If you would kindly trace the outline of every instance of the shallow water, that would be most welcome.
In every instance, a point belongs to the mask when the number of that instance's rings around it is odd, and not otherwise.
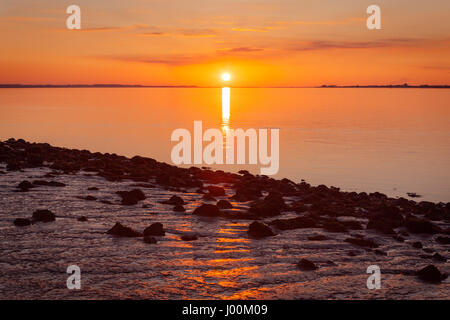
[[[324,184],[337,186],[347,191],[383,192],[391,196],[406,196],[407,191],[422,194],[425,200],[449,202],[450,196],[450,90],[430,89],[237,89],[231,88],[231,101],[230,128],[280,128],[280,169],[276,178],[286,177],[296,182],[304,179],[314,185]],[[23,138],[32,142],[47,142],[53,145],[133,156],[137,154],[170,163],[170,151],[174,144],[170,140],[171,132],[179,127],[193,130],[193,120],[202,120],[204,128],[222,128],[221,89],[164,89],[148,88],[92,89],[0,89],[0,139]],[[258,166],[219,166],[223,170],[236,172],[242,168],[259,174]]]
[[[273,237],[257,240],[248,237],[246,231],[251,221],[197,217],[190,214],[201,202],[201,195],[196,193],[177,193],[157,188],[142,188],[148,198],[135,206],[122,206],[115,191],[131,189],[132,182],[110,183],[101,178],[83,174],[59,176],[51,179],[67,183],[66,187],[37,187],[28,192],[16,192],[15,188],[20,181],[41,178],[49,169],[28,169],[24,172],[0,173],[0,299],[120,299],[125,298],[148,299],[410,299],[448,299],[450,279],[439,285],[424,283],[412,275],[403,275],[402,270],[415,271],[433,262],[442,272],[450,273],[450,264],[421,258],[422,250],[413,248],[410,242],[420,240],[424,245],[448,257],[448,246],[440,245],[433,240],[434,236],[412,236],[406,243],[396,242],[392,238],[368,231],[355,231],[351,234],[363,234],[379,243],[381,251],[386,252],[386,257],[343,242],[348,234],[330,233],[318,228],[284,231]],[[156,245],[143,243],[142,238],[116,238],[105,233],[116,221],[140,231],[154,222],[162,222],[166,230],[166,236],[159,237]],[[17,217],[29,218],[33,211],[42,208],[48,208],[57,214],[56,222],[40,223],[25,227],[15,227],[12,222]],[[81,268],[81,290],[67,290],[66,285],[66,267],[74,264]],[[380,266],[382,275],[382,288],[378,290],[367,290],[367,267],[374,264]],[[172,206],[159,203],[176,193],[188,201],[186,213],[173,213]],[[320,268],[312,272],[301,271],[295,265],[302,258],[311,259]],[[76,198],[87,195],[114,202],[110,205]],[[199,239],[191,242],[181,241],[180,235],[192,232],[199,234]],[[326,235],[330,240],[310,241],[306,237],[316,234]],[[88,222],[76,221],[79,216],[87,216]],[[87,191],[87,187],[98,187],[100,191]],[[233,205],[246,207],[246,203],[233,203]],[[289,212],[282,217],[290,217]]]

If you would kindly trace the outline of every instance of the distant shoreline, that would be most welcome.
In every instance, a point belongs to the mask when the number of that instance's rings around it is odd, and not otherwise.
[[[0,84],[0,89],[17,88],[222,88],[219,86],[213,86],[209,87],[205,86],[175,85],[133,85],[111,84],[80,84],[58,85],[39,84],[35,85],[31,84]],[[334,85],[310,86],[280,86],[258,87],[247,86],[243,87],[230,87],[235,88],[258,88],[262,89],[277,88],[284,88],[288,89],[301,88],[381,88],[404,89],[450,89],[450,85],[411,85],[404,84],[400,85],[350,85],[346,86]]]

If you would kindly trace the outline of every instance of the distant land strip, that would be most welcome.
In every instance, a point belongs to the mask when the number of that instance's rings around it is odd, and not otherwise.
[[[135,84],[137,85],[117,84],[65,84],[61,85],[45,84],[0,84],[0,88],[222,88],[219,86],[206,86],[184,85],[143,85]],[[324,85],[318,86],[245,86],[229,87],[236,88],[415,88],[428,89],[426,88],[435,89],[449,89],[450,85],[430,85],[426,84],[420,85],[414,85],[404,84],[396,85],[392,84],[388,85]]]

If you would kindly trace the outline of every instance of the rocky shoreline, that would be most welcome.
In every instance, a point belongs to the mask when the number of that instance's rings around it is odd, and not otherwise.
[[[345,192],[336,187],[312,186],[304,181],[296,183],[287,179],[278,180],[241,171],[237,174],[196,167],[182,168],[139,156],[128,158],[114,154],[102,153],[54,147],[45,143],[30,143],[23,140],[10,139],[0,143],[0,162],[6,164],[5,171],[0,171],[2,175],[33,168],[45,167],[52,170],[43,177],[32,181],[24,180],[16,186],[16,192],[32,192],[43,186],[57,189],[66,185],[51,179],[63,175],[73,175],[81,173],[92,176],[99,176],[111,182],[131,181],[130,189],[115,192],[116,202],[101,200],[91,195],[84,197],[84,201],[98,201],[105,205],[139,206],[146,198],[145,189],[156,188],[181,193],[193,192],[201,195],[203,203],[191,211],[185,208],[188,200],[175,195],[161,202],[176,212],[214,219],[249,220],[247,232],[249,238],[255,241],[277,235],[290,230],[317,228],[333,234],[345,234],[344,242],[381,256],[387,255],[366,231],[370,231],[390,238],[392,242],[403,243],[421,251],[421,256],[428,264],[416,270],[404,270],[405,275],[414,275],[423,281],[438,283],[446,279],[447,275],[429,262],[446,263],[450,240],[450,203],[417,202],[403,198],[391,198],[381,193]],[[157,221],[139,232],[119,222],[104,232],[114,236],[141,237],[146,244],[158,244],[158,237],[165,236],[164,226]],[[51,208],[35,210],[30,219],[18,218],[12,222],[18,227],[26,227],[37,222],[52,222],[56,218]],[[424,237],[447,249],[439,252],[424,247],[416,236]],[[299,257],[298,269],[312,272],[317,268],[314,262]],[[195,241],[199,237],[193,233],[182,236],[182,241]],[[310,236],[311,241],[325,241],[326,235]],[[77,220],[89,223],[87,217],[81,216]]]

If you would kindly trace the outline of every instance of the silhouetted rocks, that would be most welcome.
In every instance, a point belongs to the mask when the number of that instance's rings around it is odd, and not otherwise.
[[[178,205],[184,205],[185,203],[185,201],[180,197],[176,195],[173,195],[170,199],[162,202],[163,204]]]
[[[29,189],[34,187],[34,185],[30,182],[27,180],[23,180],[25,181],[20,182],[18,186],[16,187],[19,189],[24,192],[29,191]]]
[[[42,186],[59,187],[64,187],[67,185],[65,184],[60,182],[54,181],[36,180],[34,182],[33,180],[33,185],[36,186]]]
[[[443,244],[450,244],[450,237],[439,236],[436,238],[436,242]]]
[[[50,211],[51,210],[44,209],[42,210],[36,210],[32,215],[32,219],[35,221],[44,222],[48,222],[55,221],[55,214]]]
[[[380,246],[373,241],[374,240],[359,238],[348,238],[344,240],[344,241],[358,246],[372,248],[376,248]]]
[[[201,206],[197,208],[193,211],[193,215],[203,216],[206,217],[216,217],[220,216],[220,212],[219,208],[215,205],[209,204],[202,204]]]
[[[438,283],[445,279],[446,277],[445,275],[441,274],[441,273],[438,268],[437,268],[433,265],[427,265],[429,266],[423,268],[416,273],[421,280],[434,283]]]
[[[97,187],[90,187],[86,189],[89,191],[97,191],[100,189]]]
[[[297,267],[300,269],[304,271],[313,271],[317,269],[317,266],[311,261],[306,259],[302,259],[298,262]]]
[[[84,200],[89,201],[96,201],[97,199],[98,198],[89,195],[85,197],[84,196]]]
[[[164,236],[165,234],[165,232],[162,224],[158,222],[151,224],[150,226],[145,229],[144,230],[144,235],[147,236]]]
[[[20,226],[27,226],[31,225],[31,223],[30,219],[22,218],[16,218],[13,223],[15,224],[13,225]]]
[[[207,189],[209,193],[212,197],[225,196],[225,190],[221,187],[213,186],[209,186],[205,189]]]
[[[88,218],[84,216],[80,216],[82,217],[78,217],[77,220],[81,222],[85,222],[88,221]]]
[[[328,240],[329,238],[323,235],[313,235],[315,236],[310,236],[309,235],[308,240],[315,241],[321,241]]]
[[[258,200],[253,202],[248,211],[260,217],[270,217],[278,215],[287,208],[281,193],[276,192],[272,192],[262,200]]]
[[[437,252],[433,254],[432,258],[437,261],[442,262],[446,262],[447,260],[448,259],[438,253]]]
[[[176,205],[175,207],[174,205],[173,211],[178,212],[184,212],[186,211],[184,207],[181,205]]]
[[[189,234],[185,234],[187,235],[182,235],[181,238],[183,241],[193,241],[198,239],[198,236]]]
[[[330,232],[341,233],[347,232],[348,230],[346,226],[340,222],[339,221],[330,219],[331,220],[327,220],[322,223],[322,227],[326,230]]]
[[[250,224],[247,233],[252,237],[257,239],[267,237],[274,236],[275,234],[270,227],[263,223],[255,221]]]
[[[422,249],[423,247],[422,243],[419,241],[415,242],[413,242],[412,245],[413,247],[418,249]]]
[[[107,234],[110,234],[115,236],[124,237],[141,237],[142,235],[141,233],[129,227],[125,226],[118,222],[111,228],[111,229],[107,231]]]
[[[207,193],[208,194],[204,194],[202,198],[205,201],[214,202],[217,200],[214,197]]]
[[[430,221],[414,217],[408,217],[405,221],[404,227],[405,226],[406,227],[408,231],[414,234],[431,234],[440,233],[441,229],[437,226],[430,222]]]
[[[315,220],[309,217],[295,217],[297,218],[285,219],[277,219],[270,222],[270,224],[278,229],[283,230],[289,230],[303,228],[313,228],[317,226]]]
[[[121,195],[122,200],[121,204],[124,205],[134,205],[138,203],[140,201],[146,199],[146,197],[144,193],[139,189],[134,189],[130,191],[120,191],[116,192],[120,197]]]
[[[225,200],[219,200],[216,205],[220,209],[231,209],[233,207],[229,201]]]
[[[155,244],[157,243],[157,239],[154,237],[149,235],[145,235],[147,236],[144,236],[143,241],[148,244]]]

